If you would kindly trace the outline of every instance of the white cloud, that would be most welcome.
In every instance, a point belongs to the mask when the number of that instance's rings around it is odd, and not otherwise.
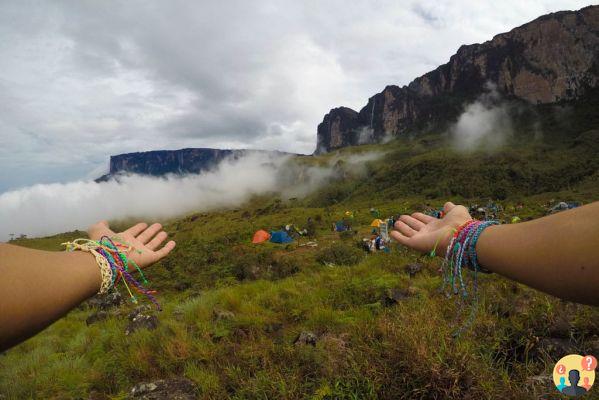
[[[507,139],[513,135],[512,123],[509,104],[503,100],[497,90],[495,85],[491,84],[487,84],[488,92],[483,94],[474,102],[466,106],[464,112],[459,116],[457,121],[450,129],[450,133],[453,139],[453,144],[458,150],[467,151],[478,149],[484,149],[488,151],[492,151],[504,144]]]
[[[14,0],[0,3],[0,138],[0,191],[39,182],[63,182],[84,177],[107,162],[108,156],[124,152],[191,147],[260,147],[309,153],[315,148],[316,127],[329,108],[345,105],[359,110],[370,96],[392,83],[401,85],[447,61],[461,44],[480,42],[551,11],[582,8],[584,1],[470,1],[398,2],[389,0],[354,2],[276,2],[258,1],[198,2],[178,1],[149,3],[141,1],[69,2],[31,2]]]

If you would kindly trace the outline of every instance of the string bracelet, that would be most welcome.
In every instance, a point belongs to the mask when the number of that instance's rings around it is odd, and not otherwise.
[[[97,242],[86,239],[76,239],[71,242],[63,243],[60,245],[66,246],[66,251],[73,251],[78,250],[91,253],[94,257],[100,269],[102,280],[98,294],[105,294],[113,287],[115,276],[114,272],[108,260],[98,250]]]
[[[115,242],[108,236],[103,236],[99,241],[95,241],[88,239],[76,239],[71,242],[67,242],[62,244],[69,251],[79,250],[92,253],[94,256],[100,268],[102,276],[102,283],[98,294],[102,294],[106,293],[120,282],[122,282],[130,296],[132,302],[137,304],[138,301],[133,292],[136,292],[148,298],[160,311],[161,308],[157,300],[153,295],[158,292],[146,288],[131,275],[129,266],[133,266],[139,273],[144,284],[148,284],[149,282],[137,264],[126,256],[135,249],[131,246]]]
[[[481,234],[487,227],[500,224],[495,220],[484,221],[470,220],[454,230],[446,251],[446,254],[442,265],[443,281],[443,285],[442,289],[449,299],[453,294],[460,306],[458,316],[461,314],[465,305],[470,301],[471,309],[470,314],[465,323],[452,335],[457,338],[472,322],[475,318],[478,304],[478,279],[477,275],[479,272],[488,273],[491,272],[479,265],[476,250],[476,246]],[[472,272],[472,290],[469,295],[463,272],[465,268]]]

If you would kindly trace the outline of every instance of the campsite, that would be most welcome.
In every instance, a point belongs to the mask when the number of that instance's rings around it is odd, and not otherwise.
[[[110,2],[26,2],[0,1],[0,96],[0,400],[42,399],[135,400],[302,400],[401,400],[562,399],[571,394],[598,399],[597,362],[599,349],[599,7],[578,0],[390,2]]]
[[[388,243],[389,251],[365,251],[361,241],[372,238],[373,222],[416,211],[434,214],[442,207],[442,200],[401,192],[403,186],[396,186],[389,200],[379,197],[373,202],[369,185],[378,186],[379,182],[355,180],[354,196],[339,205],[329,200],[332,193],[342,196],[347,181],[333,184],[303,200],[282,200],[258,196],[241,209],[196,213],[163,224],[178,244],[172,255],[147,272],[163,305],[162,313],[142,305],[141,314],[157,319],[155,324],[135,326],[128,315],[140,307],[123,298],[86,303],[43,333],[1,356],[0,380],[3,390],[23,398],[34,392],[49,397],[81,393],[128,393],[143,383],[167,379],[165,385],[181,385],[180,379],[207,398],[267,396],[278,398],[299,398],[310,392],[317,398],[392,398],[400,391],[409,397],[424,389],[436,396],[478,398],[492,392],[494,397],[510,398],[548,391],[545,375],[553,359],[565,352],[598,352],[598,309],[565,302],[493,274],[481,277],[476,321],[456,340],[451,336],[464,322],[463,312],[441,292],[440,260]],[[596,184],[580,183],[576,197],[569,192],[542,192],[499,200],[484,195],[470,199],[451,198],[510,224],[515,216],[524,221],[546,215],[562,201],[585,203],[598,196]],[[79,231],[46,238],[14,240],[20,245],[58,250],[61,242],[82,235]],[[313,236],[293,238],[285,233],[285,227],[295,225],[299,231],[307,228],[311,220]],[[372,146],[345,149],[345,154],[373,150]],[[335,228],[344,219],[351,223],[351,231]],[[396,143],[396,150],[404,153],[406,144]],[[373,164],[373,169],[383,168],[384,159]],[[317,246],[301,246],[312,241]]]

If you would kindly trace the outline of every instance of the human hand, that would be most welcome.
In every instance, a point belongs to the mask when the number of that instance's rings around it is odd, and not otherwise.
[[[453,231],[468,221],[472,219],[467,209],[463,206],[447,202],[444,206],[444,211],[445,215],[441,220],[421,213],[415,213],[411,215],[402,215],[399,220],[395,223],[395,230],[390,233],[391,237],[401,244],[421,252],[427,253],[431,252],[436,245],[435,254],[444,257],[448,245]]]
[[[115,242],[134,247],[127,256],[131,260],[132,260],[141,268],[147,267],[165,257],[175,246],[175,242],[171,240],[159,249],[160,246],[167,237],[167,232],[161,231],[162,226],[156,223],[149,226],[145,223],[139,223],[120,233],[115,233],[110,229],[107,221],[100,221],[88,228],[88,234],[91,240],[100,240],[102,236],[107,236]]]

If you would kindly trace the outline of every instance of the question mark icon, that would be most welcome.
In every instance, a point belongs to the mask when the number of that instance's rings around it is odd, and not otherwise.
[[[597,364],[597,360],[594,356],[590,355],[589,355],[582,357],[581,365],[582,369],[586,371],[592,371],[596,368]]]
[[[566,370],[565,366],[562,364],[560,364],[556,366],[556,370],[559,375],[561,375],[565,374]]]

